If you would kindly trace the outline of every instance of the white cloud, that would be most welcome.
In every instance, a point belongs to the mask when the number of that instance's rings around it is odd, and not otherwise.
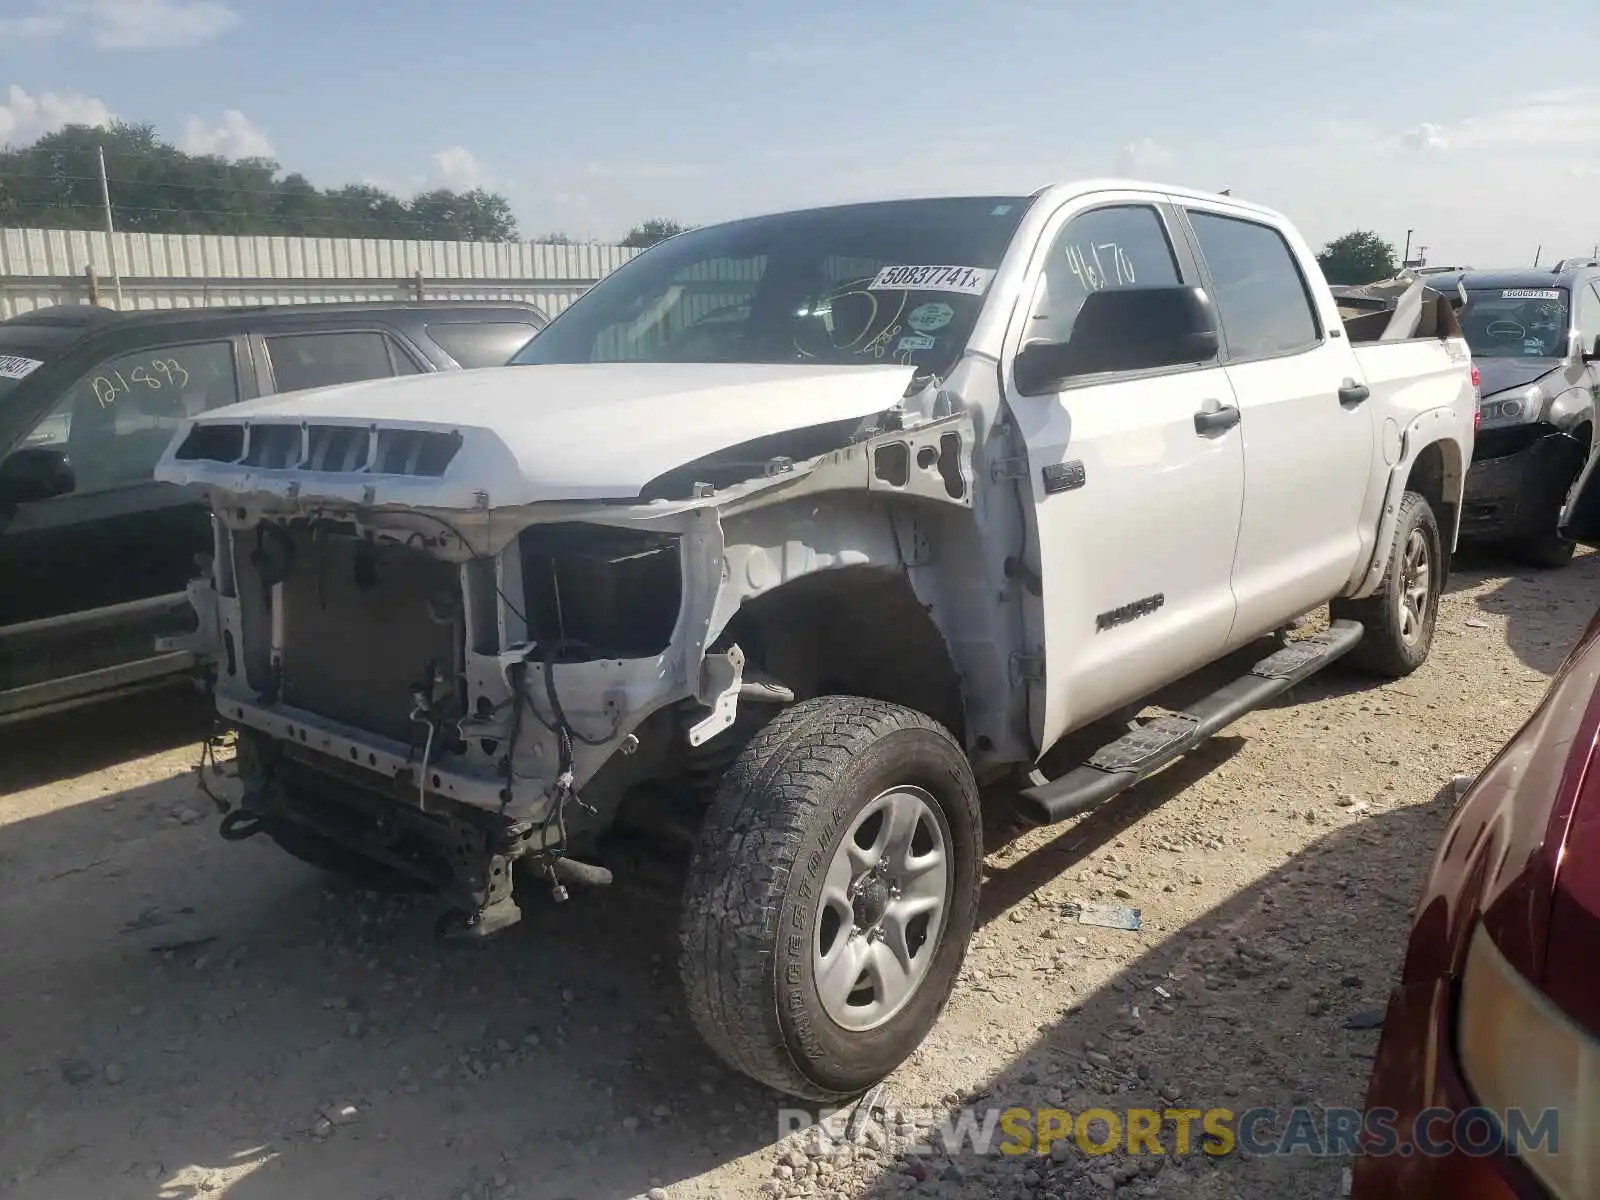
[[[1174,155],[1167,147],[1154,139],[1145,137],[1124,146],[1119,154],[1117,173],[1123,175],[1132,175],[1155,169],[1170,167],[1174,161]]]
[[[469,189],[487,185],[488,177],[474,155],[463,146],[453,146],[435,153],[433,157],[439,175],[449,187]]]
[[[41,13],[30,16],[0,18],[0,37],[9,40],[27,40],[53,36],[64,31],[68,24],[61,18]]]
[[[1430,122],[1424,122],[1403,133],[1401,140],[1403,145],[1412,150],[1444,150],[1450,145],[1441,126]]]
[[[69,125],[105,126],[114,119],[114,115],[104,103],[98,99],[74,93],[61,94],[46,92],[33,96],[17,85],[11,85],[7,93],[6,103],[0,106],[0,144],[26,144],[45,134],[56,132]]]
[[[239,14],[220,0],[35,0],[35,12],[31,15],[0,18],[0,38],[35,39],[74,33],[84,34],[99,48],[126,50],[194,47],[213,40],[240,24]]]
[[[1491,110],[1444,125],[1423,123],[1402,134],[1401,143],[1409,149],[1424,149],[1528,151],[1600,146],[1600,87],[1579,87],[1517,97]]]
[[[275,156],[274,148],[262,130],[254,124],[239,110],[229,109],[224,112],[220,124],[211,128],[197,116],[190,116],[185,125],[183,149],[192,154],[217,155],[232,159],[253,158],[270,158]]]

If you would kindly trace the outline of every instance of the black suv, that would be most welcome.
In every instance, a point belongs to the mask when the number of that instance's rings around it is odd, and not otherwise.
[[[1600,269],[1586,261],[1580,266],[1561,265],[1557,270],[1466,271],[1455,282],[1467,298],[1460,320],[1480,375],[1480,426],[1465,486],[1462,539],[1505,545],[1530,566],[1559,568],[1571,559],[1575,545],[1556,528],[1563,505],[1592,451],[1600,376]]]
[[[548,322],[539,309],[520,303],[398,302],[122,312],[91,306],[54,306],[0,322],[0,724],[109,696],[174,682],[194,673],[196,655],[182,645],[197,623],[184,590],[212,545],[209,511],[190,490],[154,482],[153,469],[183,417],[263,395],[387,376],[502,365]]]

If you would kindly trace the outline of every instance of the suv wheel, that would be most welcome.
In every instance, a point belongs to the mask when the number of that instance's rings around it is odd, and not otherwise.
[[[726,775],[711,806],[692,862],[683,905],[680,970],[691,1015],[704,1040],[729,1064],[779,1091],[820,1101],[852,1096],[882,1079],[915,1050],[933,1026],[953,991],[976,915],[982,850],[978,793],[965,754],[946,730],[921,712],[852,696],[802,701],[779,714],[747,745]]]

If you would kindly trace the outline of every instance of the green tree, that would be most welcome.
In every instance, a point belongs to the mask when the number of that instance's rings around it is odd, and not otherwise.
[[[633,228],[620,243],[624,246],[639,249],[646,248],[666,239],[686,231],[692,227],[672,219],[662,218],[652,218]]]
[[[1329,284],[1361,285],[1392,277],[1397,271],[1399,266],[1392,244],[1373,232],[1360,230],[1347,233],[1327,243],[1316,258]]]
[[[278,162],[263,158],[231,160],[221,156],[189,154],[160,139],[150,124],[115,123],[106,127],[70,126],[25,146],[0,148],[0,225],[74,229],[103,229],[104,215],[99,182],[98,149],[104,149],[114,223],[119,230],[167,233],[261,234],[455,240],[518,240],[516,221],[505,197],[478,189],[462,193],[439,188],[405,200],[372,185],[356,184],[322,190],[297,173],[282,174]]]
[[[574,238],[564,232],[551,232],[531,239],[538,244],[565,246],[570,246],[575,244]]]
[[[518,236],[515,218],[505,197],[479,189],[458,193],[445,189],[438,189],[415,196],[409,206],[410,217],[418,229],[416,237],[440,240],[470,240],[497,241],[514,240]]]

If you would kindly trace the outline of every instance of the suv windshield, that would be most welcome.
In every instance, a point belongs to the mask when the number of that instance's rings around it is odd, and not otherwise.
[[[686,232],[653,248],[602,280],[512,358],[512,364],[663,362],[906,364],[925,374],[943,374],[953,365],[971,332],[990,280],[1030,202],[1025,196],[882,202],[808,210],[732,222]]]
[[[1467,290],[1467,303],[1460,316],[1464,334],[1474,355],[1487,358],[1514,357],[1560,358],[1565,355],[1569,326],[1567,293],[1564,289],[1528,287],[1524,288],[1480,288]]]

